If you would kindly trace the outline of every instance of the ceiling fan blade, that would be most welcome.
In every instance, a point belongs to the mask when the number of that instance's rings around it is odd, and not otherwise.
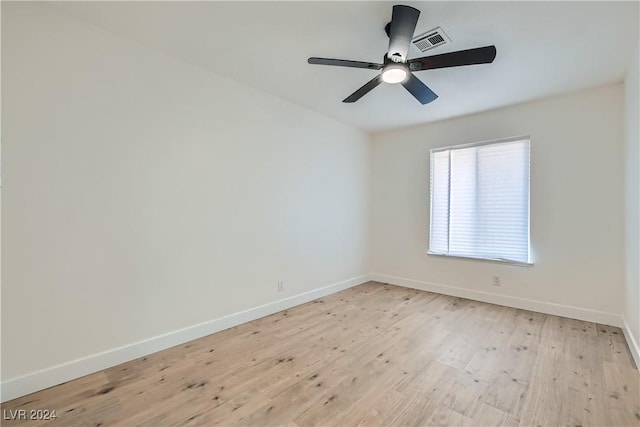
[[[411,73],[409,73],[409,78],[401,84],[423,105],[431,102],[438,98],[438,95],[437,95],[419,79]]]
[[[441,68],[461,66],[477,64],[490,63],[495,59],[496,53],[496,49],[494,45],[464,50],[425,57],[408,60],[410,71],[417,71]]]
[[[343,100],[344,103],[351,103],[355,102],[365,95],[370,91],[379,85],[382,81],[381,75],[378,75],[364,85],[353,93]]]
[[[420,13],[420,11],[412,7],[401,5],[393,5],[392,19],[389,30],[389,46],[387,55],[390,60],[398,59],[394,62],[405,62],[407,57],[409,46],[415,30]]]
[[[359,68],[379,70],[384,66],[381,64],[366,62],[346,60],[336,59],[322,58],[312,57],[307,60],[309,64],[323,65],[338,66],[355,68]]]

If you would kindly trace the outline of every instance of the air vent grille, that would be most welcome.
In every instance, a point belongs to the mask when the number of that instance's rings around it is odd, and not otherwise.
[[[424,52],[433,48],[444,44],[451,41],[440,27],[436,28],[421,34],[413,38],[412,41],[413,46],[419,51]]]

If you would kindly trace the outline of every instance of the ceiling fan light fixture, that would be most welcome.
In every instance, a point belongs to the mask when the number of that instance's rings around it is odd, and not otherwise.
[[[382,74],[382,80],[386,83],[394,84],[404,82],[408,78],[409,74],[407,70],[404,66],[397,64],[389,64],[383,69]]]
[[[352,103],[357,101],[372,90],[384,82],[392,84],[400,83],[417,101],[424,105],[436,100],[438,96],[413,73],[415,72],[442,68],[491,63],[495,58],[497,49],[493,45],[451,52],[418,58],[407,59],[410,45],[413,39],[420,11],[412,7],[404,5],[393,5],[391,22],[384,28],[390,41],[387,52],[384,56],[383,63],[375,63],[349,60],[313,57],[308,58],[308,63],[312,64],[358,68],[383,71],[343,100],[344,103]],[[423,34],[417,39],[436,37],[445,38],[437,31]],[[434,45],[441,42],[435,39],[428,42]]]

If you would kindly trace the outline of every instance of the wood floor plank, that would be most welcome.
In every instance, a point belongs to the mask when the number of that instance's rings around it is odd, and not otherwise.
[[[48,409],[57,411],[57,419],[49,421],[3,420],[3,426],[203,426],[222,425],[265,426],[285,425],[295,427],[318,426],[539,426],[561,425],[600,426],[640,426],[640,378],[619,328],[494,305],[385,284],[371,282],[311,302],[42,391],[1,404],[6,419],[7,411]]]

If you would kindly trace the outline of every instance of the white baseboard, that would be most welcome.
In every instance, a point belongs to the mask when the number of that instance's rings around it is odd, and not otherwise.
[[[635,362],[637,370],[640,370],[640,348],[639,344],[634,337],[632,333],[626,320],[627,319],[622,318],[623,325],[621,328],[626,340],[631,354]]]
[[[123,363],[233,327],[337,292],[370,281],[369,275],[364,275],[256,307],[188,327],[100,353],[75,360],[2,382],[0,390],[0,401],[4,402],[19,397]]]
[[[452,286],[421,281],[374,273],[370,275],[371,280],[415,289],[422,290],[505,306],[580,320],[588,321],[611,326],[622,327],[623,323],[622,318],[617,314],[610,313],[570,306],[510,296],[502,295]]]

